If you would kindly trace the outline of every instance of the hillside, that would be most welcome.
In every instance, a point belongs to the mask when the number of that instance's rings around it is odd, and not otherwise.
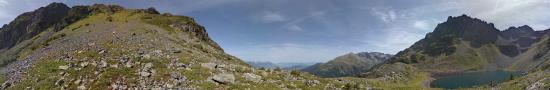
[[[382,53],[374,52],[362,52],[357,54],[353,53],[348,53],[348,54],[337,57],[334,59],[325,63],[319,63],[302,69],[302,71],[311,73],[311,74],[323,77],[335,77],[352,76],[365,72],[367,72],[369,69],[378,64],[383,63],[390,59],[392,55]]]
[[[375,67],[370,71],[361,74],[360,77],[374,78],[387,77],[388,73],[406,73],[401,75],[405,77],[410,77],[415,75],[406,75],[411,71],[403,68],[387,68],[390,67],[397,67],[407,65],[415,68],[412,71],[423,72],[430,76],[426,77],[416,77],[421,81],[429,82],[434,77],[439,77],[451,74],[488,71],[501,70],[519,72],[523,72],[525,75],[503,83],[492,85],[483,85],[474,87],[470,89],[510,89],[514,90],[518,89],[539,90],[550,87],[547,83],[550,81],[548,75],[550,68],[550,60],[548,55],[549,41],[549,33],[550,29],[542,30],[534,30],[530,27],[526,25],[518,27],[511,27],[502,31],[495,28],[493,24],[474,18],[465,15],[454,17],[449,17],[446,22],[438,24],[434,31],[427,34],[426,37],[415,43],[410,47],[398,53],[387,63],[382,64]]]
[[[291,71],[276,69],[256,69],[242,60],[226,53],[216,42],[209,37],[205,27],[201,26],[191,17],[161,13],[153,8],[143,9],[128,9],[120,6],[99,4],[88,6],[74,6],[70,7],[62,3],[52,3],[46,6],[33,11],[21,14],[11,22],[0,29],[0,79],[1,85],[0,90],[48,90],[65,89],[76,90],[135,89],[149,89],[162,90],[166,89],[187,90],[263,90],[366,90],[370,89],[395,90],[431,90],[429,84],[434,75],[458,72],[503,69],[529,72],[528,75],[497,85],[498,89],[506,88],[519,89],[543,89],[547,88],[550,58],[549,47],[550,43],[547,30],[539,31],[532,30],[529,26],[513,27],[502,31],[495,29],[492,24],[467,16],[449,17],[448,21],[438,25],[435,30],[409,48],[393,56],[386,54],[372,52],[346,54],[328,62],[314,65],[306,69],[315,71],[311,74],[302,72],[295,70]],[[358,75],[363,78],[350,77],[330,78],[320,78],[312,74],[328,77],[335,76],[353,76]],[[475,89],[489,89],[494,87],[482,86]]]
[[[548,35],[548,30],[535,31],[527,25],[519,27],[511,27],[505,30],[501,31],[495,28],[493,24],[474,18],[464,15],[456,17],[449,17],[446,22],[439,24],[438,25],[433,32],[427,34],[425,38],[417,42],[410,47],[398,53],[392,60],[394,61],[407,63],[419,68],[436,74],[441,73],[439,74],[462,72],[473,71],[496,70],[503,69],[512,70],[527,71],[532,70],[536,67],[542,67],[539,65],[533,65],[535,64],[549,60],[541,60],[537,62],[528,62],[525,60],[532,60],[536,55],[539,59],[542,55],[541,48],[546,48]]]
[[[241,60],[225,53],[222,48],[210,39],[204,27],[200,26],[190,17],[174,15],[167,13],[161,14],[153,8],[145,9],[126,9],[119,6],[98,4],[91,6],[78,6],[70,7],[61,3],[53,3],[45,7],[21,15],[9,24],[0,29],[1,39],[0,53],[2,57],[2,85],[1,89],[14,90],[31,89],[46,90],[65,89],[78,90],[95,89],[194,89],[202,90],[225,89],[236,89],[240,90],[249,89],[330,89],[349,88],[363,89],[367,88],[366,80],[331,79],[319,78],[305,73],[275,70],[261,70],[252,68]],[[349,86],[354,85],[358,87]]]

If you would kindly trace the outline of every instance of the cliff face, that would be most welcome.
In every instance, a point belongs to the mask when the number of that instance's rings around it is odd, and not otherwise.
[[[58,3],[54,3],[44,7],[42,7],[32,12],[30,12],[24,13],[18,16],[14,21],[9,23],[9,24],[3,26],[0,30],[0,44],[0,50],[2,50],[13,47],[14,45],[31,38],[35,36],[48,28],[53,26],[57,23],[61,21],[67,15],[70,8],[64,4]]]

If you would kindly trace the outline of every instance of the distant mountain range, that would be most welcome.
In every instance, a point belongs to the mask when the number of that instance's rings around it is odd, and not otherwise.
[[[245,62],[255,68],[275,68],[279,67],[279,66],[271,62],[267,61],[247,61]]]
[[[291,62],[274,63],[267,61],[248,61],[245,63],[247,63],[256,68],[266,68],[270,69],[279,68],[287,70],[299,70],[307,67],[316,63],[307,63]]]
[[[359,74],[367,71],[374,66],[378,64],[383,63],[389,60],[392,56],[393,55],[375,52],[362,52],[360,53],[349,53],[335,58],[325,63],[319,63],[302,69],[302,71],[308,72],[315,75],[325,77],[334,77],[351,76]]]

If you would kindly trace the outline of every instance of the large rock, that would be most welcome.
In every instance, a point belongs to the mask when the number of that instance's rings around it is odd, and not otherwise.
[[[262,78],[261,76],[250,73],[245,73],[244,76],[246,80],[254,82],[259,82],[263,79]]]
[[[151,63],[146,63],[143,69],[146,70],[148,70],[152,68],[153,66],[153,64]]]
[[[148,77],[151,76],[151,73],[147,72],[140,72],[139,74],[144,77]]]
[[[207,68],[211,70],[214,70],[216,68],[217,64],[213,63],[201,63],[201,66]]]
[[[82,67],[84,67],[88,66],[89,63],[87,62],[84,62],[80,63],[81,68]]]
[[[235,76],[232,74],[225,73],[221,73],[221,74],[214,75],[212,78],[213,81],[221,84],[231,84],[235,82]]]
[[[65,65],[64,65],[63,66],[59,66],[57,67],[62,70],[66,70],[70,67]]]

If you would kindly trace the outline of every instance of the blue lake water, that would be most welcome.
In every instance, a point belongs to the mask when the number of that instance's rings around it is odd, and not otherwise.
[[[492,82],[494,82],[498,83],[510,80],[510,79],[512,75],[516,78],[520,76],[519,72],[502,71],[498,70],[500,71],[490,71],[478,72],[464,73],[440,77],[436,77],[436,80],[432,81],[430,86],[433,87],[450,89],[454,89],[462,87],[464,88],[476,86],[481,85],[486,85]]]

